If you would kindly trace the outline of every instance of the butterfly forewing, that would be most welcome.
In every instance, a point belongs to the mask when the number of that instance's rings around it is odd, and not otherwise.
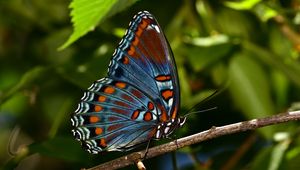
[[[71,119],[73,128],[73,134],[77,140],[81,141],[84,148],[91,153],[98,153],[104,151],[113,151],[128,150],[134,148],[136,145],[147,141],[154,137],[159,138],[163,135],[163,130],[157,129],[166,125],[161,123],[176,119],[179,105],[179,86],[174,58],[171,51],[168,43],[160,27],[154,17],[148,11],[143,11],[138,13],[130,23],[125,35],[114,52],[109,68],[108,77],[99,80],[92,84],[84,94],[76,110]]]
[[[179,85],[177,76],[177,72],[173,55],[168,43],[160,27],[154,17],[149,13],[144,11],[137,14],[132,22],[131,22],[126,34],[117,48],[113,56],[109,70],[109,76],[115,79],[124,81],[130,83],[143,90],[143,92],[147,94],[157,101],[157,105],[163,110],[161,121],[165,121],[170,118],[175,118],[177,115],[177,110],[179,106]]]

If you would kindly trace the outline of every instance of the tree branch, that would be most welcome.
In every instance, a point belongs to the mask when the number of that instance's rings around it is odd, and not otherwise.
[[[177,150],[177,149],[197,143],[211,139],[230,134],[251,130],[270,125],[284,123],[284,122],[300,120],[300,111],[291,112],[283,113],[276,115],[264,118],[256,119],[251,120],[232,124],[219,127],[212,127],[211,129],[192,135],[175,140],[168,143],[153,147],[148,149],[147,157],[143,159],[147,159],[160,155]],[[117,169],[136,163],[141,160],[144,156],[146,150],[142,150],[144,151],[135,152],[125,156],[116,159],[99,165],[87,170],[113,169]]]

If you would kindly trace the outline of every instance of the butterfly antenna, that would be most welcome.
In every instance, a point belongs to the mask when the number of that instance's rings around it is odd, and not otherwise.
[[[192,110],[195,110],[205,103],[210,100],[214,97],[219,94],[225,90],[225,87],[219,90],[216,90],[211,94],[203,100],[198,103],[188,110],[184,115],[184,117],[188,117],[187,116],[192,114],[193,113],[198,113],[214,110],[218,108],[216,107],[215,107],[199,111],[192,112]]]
[[[198,103],[191,108],[187,111],[186,112],[184,115],[185,118],[187,115],[190,115],[190,113],[193,113],[192,110],[195,110],[208,101],[217,94],[218,94],[218,92],[220,91],[216,90],[215,91],[203,100]]]
[[[213,110],[216,110],[217,108],[218,107],[214,107],[210,108],[198,111],[190,112],[186,114],[185,113],[185,117],[186,117],[192,114],[205,112]]]

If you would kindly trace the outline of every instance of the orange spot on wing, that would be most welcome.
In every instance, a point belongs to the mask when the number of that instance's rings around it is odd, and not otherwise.
[[[100,121],[100,118],[97,116],[90,116],[89,121],[91,123],[96,123]]]
[[[139,42],[139,38],[137,36],[136,38],[135,36],[134,41],[132,41],[132,44],[135,46],[137,46]]]
[[[129,51],[128,49],[128,54],[131,56],[133,56],[135,52],[135,48],[132,46],[131,45]]]
[[[146,19],[142,20],[141,25],[140,23],[139,27],[143,28],[143,29],[147,27],[150,21],[148,20],[144,20]]]
[[[122,61],[123,64],[129,64],[129,60],[127,56],[123,56]]]
[[[103,133],[103,129],[98,127],[96,128],[95,129],[95,134],[98,135],[102,134]]]
[[[143,32],[143,29],[139,27],[138,28],[136,32],[135,31],[136,36],[140,37]]]
[[[159,108],[161,112],[160,119],[161,122],[166,122],[168,120],[168,116],[166,111],[164,107],[163,106],[159,104],[158,107]]]
[[[176,106],[175,106],[171,116],[173,120],[174,119],[177,117],[177,111],[178,111]]]
[[[148,102],[148,108],[149,110],[153,110],[154,108],[154,104],[152,102]]]
[[[103,139],[100,139],[100,144],[98,144],[102,147],[106,147],[107,145],[105,139],[101,138]]]
[[[166,122],[168,117],[166,111],[164,110],[163,109],[162,114],[160,117],[160,119],[162,122]]]
[[[133,120],[137,119],[140,113],[140,111],[139,110],[135,110],[132,115],[131,118]]]
[[[98,99],[99,102],[104,102],[106,99],[106,97],[104,96],[99,96]]]
[[[165,90],[161,92],[162,97],[166,100],[169,100],[173,95],[173,90]]]
[[[100,106],[98,105],[97,104],[94,108],[95,113],[96,112],[99,112],[104,109]]]
[[[160,75],[154,78],[158,81],[166,81],[171,80],[171,76],[169,75]]]
[[[115,92],[115,88],[111,87],[106,87],[104,90],[105,93],[111,94]]]
[[[142,118],[146,121],[151,121],[153,117],[152,118],[152,113],[151,112],[147,112],[144,114],[144,118]]]
[[[122,82],[117,82],[115,85],[119,88],[123,89],[124,88],[126,87],[126,83]]]

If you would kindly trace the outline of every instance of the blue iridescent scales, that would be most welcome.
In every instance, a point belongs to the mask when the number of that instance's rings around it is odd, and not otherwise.
[[[130,23],[125,35],[114,52],[108,70],[108,76],[93,83],[84,94],[76,110],[71,117],[73,136],[80,141],[83,147],[89,152],[95,154],[104,151],[127,151],[142,143],[146,142],[152,139],[158,139],[167,137],[176,129],[185,123],[185,117],[179,117],[178,113],[180,102],[180,95],[178,77],[174,57],[167,41],[159,25],[153,15],[146,11],[142,11],[137,14]]]

